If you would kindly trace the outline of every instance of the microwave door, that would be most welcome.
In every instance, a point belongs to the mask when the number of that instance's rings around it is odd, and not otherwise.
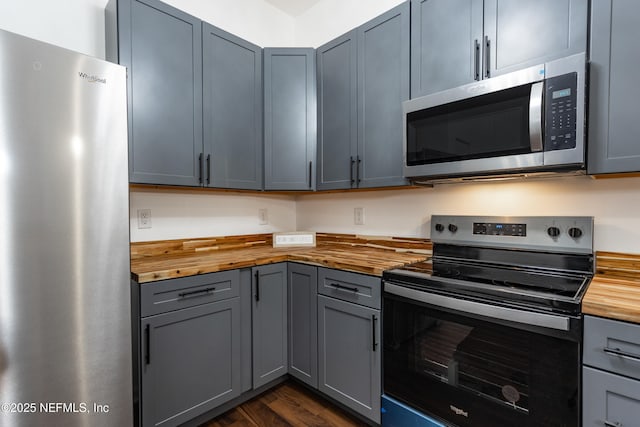
[[[409,176],[461,176],[479,174],[492,174],[541,167],[543,163],[542,127],[543,123],[543,82],[535,82],[493,92],[474,97],[411,112],[405,114],[406,125],[405,172]]]

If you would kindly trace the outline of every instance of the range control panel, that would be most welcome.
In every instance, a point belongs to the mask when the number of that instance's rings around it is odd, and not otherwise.
[[[439,243],[505,248],[541,250],[558,252],[581,253],[593,253],[593,217],[569,217],[565,216],[557,217],[544,216],[522,217],[473,216],[441,215],[433,215],[431,219],[431,240],[435,243]]]
[[[512,223],[473,222],[473,234],[486,235],[515,236],[526,237],[526,224]]]

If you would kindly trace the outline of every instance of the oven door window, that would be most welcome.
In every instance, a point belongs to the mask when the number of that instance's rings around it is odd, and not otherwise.
[[[384,392],[419,409],[460,426],[486,427],[500,425],[539,426],[577,426],[579,418],[578,409],[579,349],[578,343],[438,310],[399,298],[385,296],[384,311]]]
[[[502,91],[423,110],[407,113],[407,145],[406,149],[408,166],[512,155],[526,154],[531,152],[529,132],[529,105],[531,85],[524,85]]]

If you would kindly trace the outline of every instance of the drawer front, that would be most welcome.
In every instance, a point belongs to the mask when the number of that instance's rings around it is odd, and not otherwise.
[[[140,303],[141,317],[149,316],[235,297],[239,296],[240,270],[235,270],[213,273],[141,284],[140,289]]]
[[[638,414],[640,414],[640,382],[635,380],[584,366],[583,371],[583,427],[619,426],[639,426]]]
[[[640,325],[590,316],[584,316],[584,355],[583,360],[584,364],[631,377],[640,380]]]
[[[381,279],[378,277],[324,268],[318,268],[318,293],[338,299],[359,304],[376,309],[380,309],[381,305]]]

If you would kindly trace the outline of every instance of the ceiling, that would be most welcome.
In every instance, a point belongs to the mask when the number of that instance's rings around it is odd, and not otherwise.
[[[264,0],[279,9],[292,16],[295,17],[300,15],[322,0]]]

